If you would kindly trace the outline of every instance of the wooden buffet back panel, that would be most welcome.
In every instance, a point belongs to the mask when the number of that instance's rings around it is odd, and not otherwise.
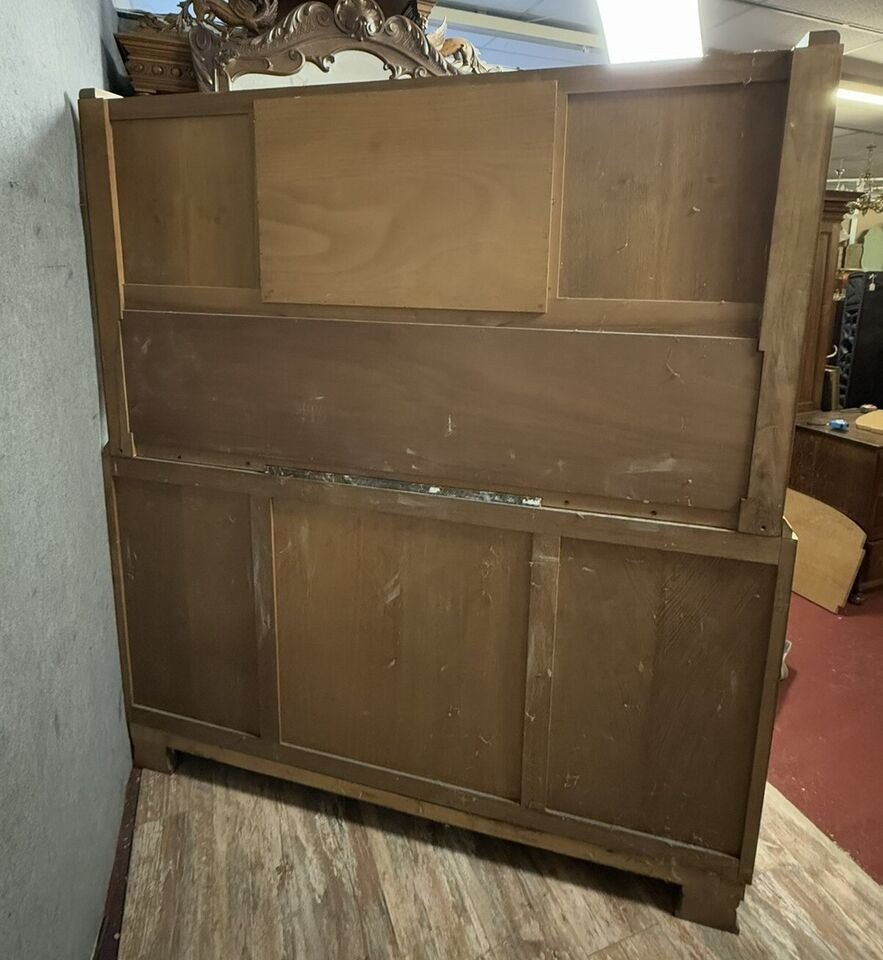
[[[114,224],[121,327],[104,352],[118,374],[110,379],[111,447],[118,453],[253,467],[282,466],[536,495],[585,508],[737,527],[747,499],[753,507],[750,532],[777,533],[776,505],[785,484],[766,407],[790,403],[788,345],[803,333],[786,308],[763,318],[763,300],[788,266],[772,247],[777,199],[812,220],[816,154],[823,154],[828,108],[796,73],[790,53],[718,57],[648,70],[594,68],[342,88],[112,101],[106,108],[101,155],[109,174],[108,215]],[[794,55],[816,59],[829,83],[834,56],[817,47]],[[786,109],[805,113],[807,124],[786,126]],[[764,353],[777,360],[764,385]],[[801,300],[801,268],[789,277]],[[802,189],[791,167],[800,152]],[[777,243],[801,246],[795,232]]]
[[[427,800],[517,820],[519,815],[571,818],[583,835],[593,822],[657,837],[739,859],[742,848],[777,581],[778,540],[766,551],[726,539],[742,535],[711,531],[712,538],[690,540],[635,520],[631,544],[609,542],[623,532],[580,524],[574,514],[268,477],[223,469],[120,459],[113,462],[111,509],[130,715],[133,722]]]

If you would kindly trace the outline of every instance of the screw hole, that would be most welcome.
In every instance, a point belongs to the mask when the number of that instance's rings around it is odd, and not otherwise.
[[[654,509],[649,511],[651,516],[656,516],[658,515],[658,511]]]

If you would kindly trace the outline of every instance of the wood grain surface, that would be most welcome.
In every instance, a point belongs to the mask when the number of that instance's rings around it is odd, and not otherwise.
[[[262,294],[267,301],[526,311],[543,311],[546,306],[556,94],[556,81],[548,77],[512,86],[477,87],[452,84],[432,90],[406,83],[393,91],[364,91],[346,96],[268,99],[254,104],[255,150]]]
[[[235,453],[265,463],[501,491],[556,492],[651,504],[664,518],[666,505],[733,512],[746,493],[759,368],[752,340],[520,330],[516,329],[128,312],[122,325],[132,428],[138,444],[175,450],[186,460],[211,460],[213,453]]]
[[[252,734],[258,734],[257,640],[255,632],[249,500],[246,496],[193,488],[155,485],[135,480],[121,480],[116,485],[122,579],[132,683],[131,700],[136,704]]]
[[[740,937],[672,919],[673,890],[655,881],[457,829],[446,828],[371,806],[200,760],[188,759],[174,777],[144,772],[119,960],[202,960],[219,957],[258,957],[262,960],[355,960],[650,960],[759,960],[794,956],[806,960],[854,960],[883,953],[883,894],[880,887],[772,787],[768,788],[756,879],[741,909]]]
[[[846,604],[864,557],[866,534],[856,523],[830,505],[789,488],[785,503],[785,516],[798,538],[793,588],[796,593],[834,613],[839,613]]]
[[[577,541],[562,540],[558,622],[552,688],[549,772],[549,807],[577,816],[608,822],[737,855],[740,849],[754,748],[752,737],[760,701],[776,568]]]
[[[755,301],[762,297],[773,214],[787,87],[783,84],[745,85],[572,96],[569,102],[563,209],[564,213],[560,294],[567,297],[627,297],[631,299]]]
[[[158,119],[145,123],[117,123],[113,128],[120,213],[120,230],[126,278],[131,283],[181,284],[186,286],[253,287],[258,285],[255,229],[253,153],[250,117],[240,115]]]
[[[295,503],[277,503],[274,517],[282,742],[517,800],[520,793],[521,743],[531,546],[529,534]]]
[[[822,41],[794,51],[787,108],[759,341],[763,361],[748,495],[740,510],[739,531],[777,535],[781,529],[797,403],[797,394],[810,295],[812,273],[823,204],[825,179],[828,168],[836,102],[836,90],[841,71],[842,51],[837,34],[821,34]]]

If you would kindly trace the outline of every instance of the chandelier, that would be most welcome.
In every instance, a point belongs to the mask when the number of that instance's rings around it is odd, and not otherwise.
[[[872,169],[872,161],[873,153],[876,148],[875,144],[868,144],[867,149],[867,160],[864,175],[857,181],[857,188],[861,191],[861,195],[855,200],[847,204],[848,210],[853,213],[857,212],[865,214],[871,211],[878,213],[883,213],[883,191],[875,190]]]

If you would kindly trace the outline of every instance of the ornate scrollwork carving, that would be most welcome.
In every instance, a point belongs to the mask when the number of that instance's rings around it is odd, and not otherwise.
[[[488,72],[493,69],[482,62],[473,47],[465,41],[449,41],[441,34],[441,43],[461,44],[447,52],[428,37],[416,22],[399,15],[387,18],[375,0],[338,0],[333,9],[318,0],[312,0],[299,6],[272,27],[255,36],[224,36],[204,23],[196,23],[189,32],[193,61],[200,88],[205,91],[227,90],[235,77],[249,73],[266,73],[283,76],[295,74],[308,62],[327,72],[333,64],[335,54],[349,50],[361,50],[374,55],[381,61],[392,78],[438,76]]]

